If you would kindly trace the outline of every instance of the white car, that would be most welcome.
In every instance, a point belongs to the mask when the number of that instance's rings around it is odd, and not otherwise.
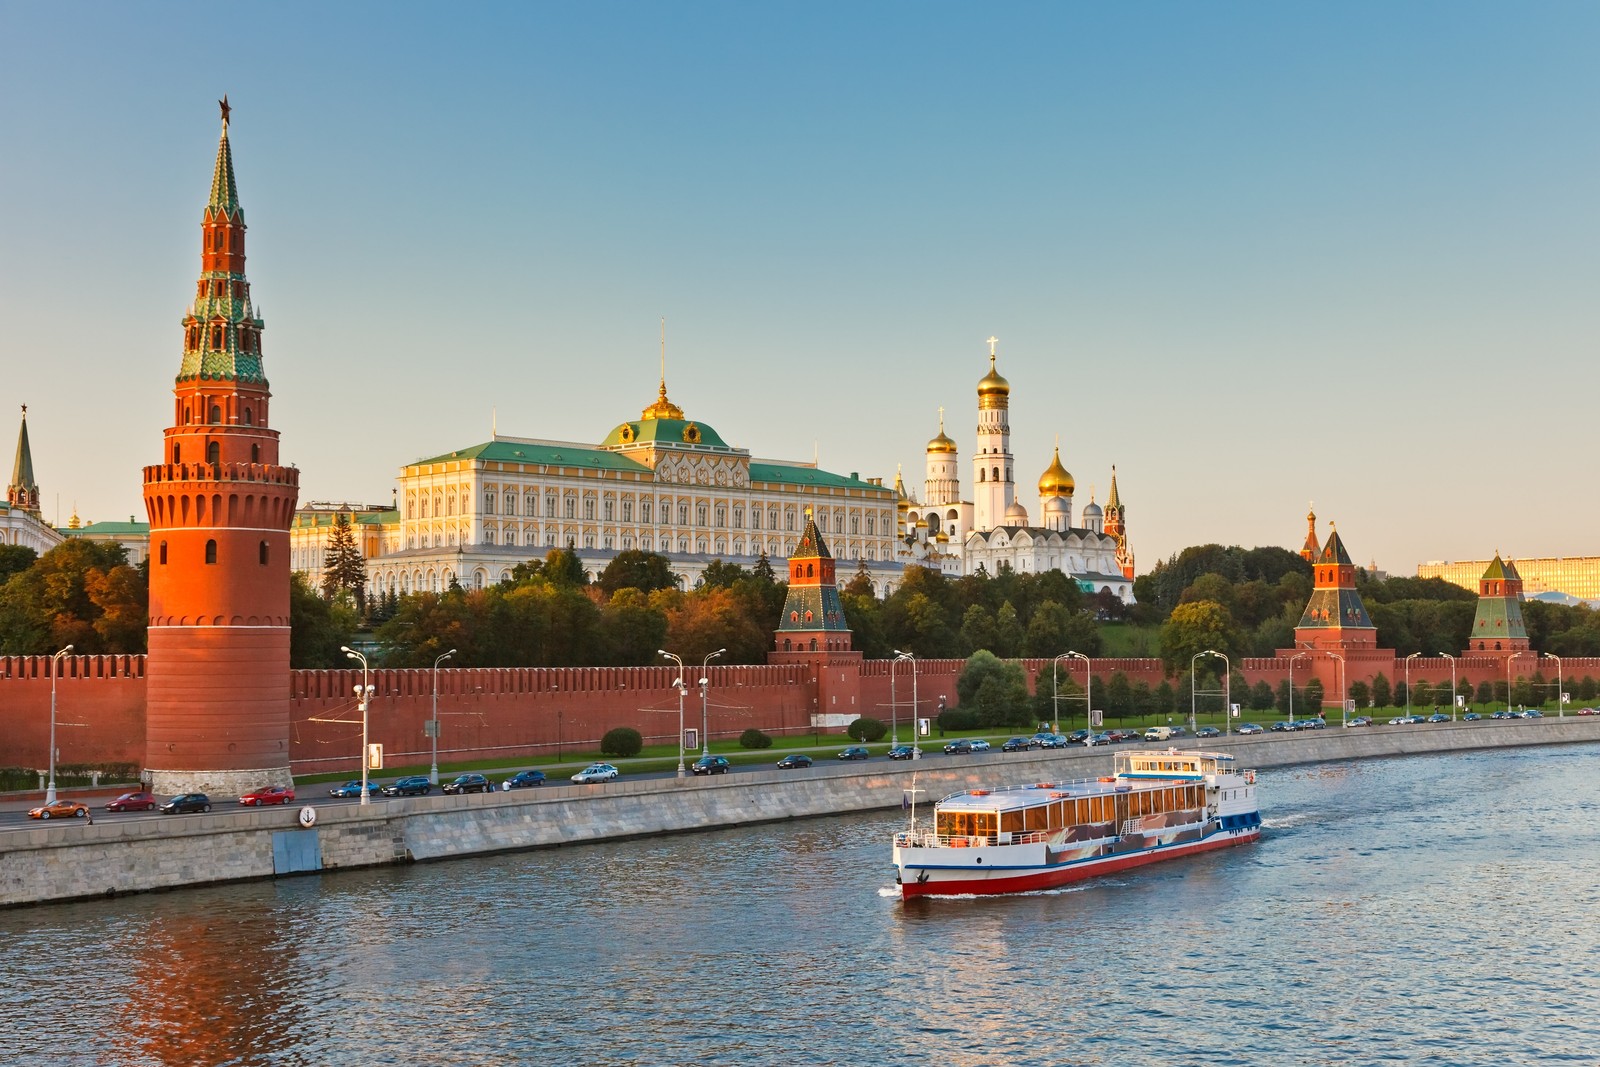
[[[971,750],[974,752],[989,751],[991,747],[990,743],[986,740],[982,739],[974,739],[971,743]]]
[[[606,763],[595,763],[590,765],[571,777],[572,781],[579,783],[589,783],[616,779],[620,773],[614,765]]]

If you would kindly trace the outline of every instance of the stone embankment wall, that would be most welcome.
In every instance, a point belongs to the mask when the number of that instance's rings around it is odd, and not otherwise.
[[[914,780],[922,804],[963,788],[1079,778],[1110,773],[1114,748],[952,758],[938,757],[914,763],[824,766],[809,772],[759,771],[705,779],[628,779],[584,788],[377,801],[364,809],[356,804],[321,807],[314,828],[300,828],[295,807],[199,817],[57,822],[0,834],[0,907],[268,877],[300,870],[354,868],[682,832],[786,819],[897,807]],[[1415,754],[1600,741],[1600,716],[1562,719],[1388,727],[1221,739],[1207,747],[1234,753],[1238,766],[1265,770],[1297,764]],[[1271,781],[1262,792],[1270,815]]]

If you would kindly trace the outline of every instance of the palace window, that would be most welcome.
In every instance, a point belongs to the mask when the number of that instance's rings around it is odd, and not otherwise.
[[[860,532],[860,519],[859,515],[852,515],[850,519],[850,533],[857,536]]]
[[[652,522],[652,500],[643,498],[640,502],[640,514],[641,522],[648,523]]]
[[[570,495],[564,498],[565,506],[565,517],[570,519],[576,518],[576,498]]]
[[[726,526],[726,508],[718,506],[715,510],[715,525],[719,528]]]
[[[622,520],[625,522],[631,522],[633,519],[633,504],[632,500],[624,500],[622,503]]]
[[[608,497],[603,502],[603,517],[605,521],[613,521],[615,504],[614,500]]]
[[[752,507],[750,514],[750,528],[753,530],[759,530],[761,527],[761,513],[758,508]]]
[[[595,501],[591,498],[586,498],[583,502],[583,507],[584,519],[591,522],[595,516]]]
[[[869,515],[866,522],[867,528],[867,533],[869,536],[875,534],[875,520],[874,516]]]
[[[546,503],[545,514],[547,518],[555,518],[557,515],[557,498],[555,494],[551,493],[546,495]]]
[[[687,502],[680,502],[678,506],[678,525],[688,525],[688,512],[689,506]]]
[[[484,514],[489,515],[494,514],[495,494],[493,491],[486,491],[484,495]]]
[[[538,496],[536,492],[530,491],[525,494],[524,505],[524,514],[529,517],[536,517],[538,513]]]
[[[768,528],[776,531],[779,527],[778,510],[774,508],[769,511],[768,520]]]
[[[419,505],[421,518],[425,518],[429,517],[429,503],[428,498],[425,494],[420,500]],[[409,501],[408,503],[408,513],[409,511]]]
[[[793,507],[785,510],[785,529],[792,532],[795,528],[795,512]]]
[[[517,497],[515,493],[511,491],[507,491],[504,495],[504,514],[508,516],[514,516],[516,512]]]
[[[732,525],[736,528],[742,527],[743,523],[743,508],[735,507],[733,511],[733,521]]]
[[[696,505],[696,525],[702,527],[707,526],[707,506],[703,504]]]

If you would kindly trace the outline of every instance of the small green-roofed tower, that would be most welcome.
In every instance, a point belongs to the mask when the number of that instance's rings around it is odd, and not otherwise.
[[[806,526],[794,552],[789,559],[788,592],[776,636],[775,651],[827,652],[851,651],[851,633],[846,622],[836,584],[835,563],[808,507]]]
[[[1529,650],[1529,639],[1525,628],[1520,605],[1523,594],[1523,582],[1513,563],[1505,561],[1497,553],[1479,581],[1479,597],[1467,651],[1476,654],[1512,654]]]

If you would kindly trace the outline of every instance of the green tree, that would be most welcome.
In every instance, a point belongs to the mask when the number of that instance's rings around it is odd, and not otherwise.
[[[1008,599],[1001,606],[995,617],[995,630],[996,646],[992,649],[1003,658],[1013,658],[1019,655],[1022,649],[1024,632],[1016,609]]]
[[[1321,681],[1314,677],[1307,682],[1303,692],[1303,712],[1299,712],[1307,717],[1319,717],[1323,714],[1324,693]]]
[[[348,591],[354,600],[358,612],[365,614],[367,577],[364,557],[356,543],[349,513],[340,511],[335,514],[324,561],[321,591],[325,598],[332,599],[341,591]]]
[[[347,602],[327,600],[311,587],[305,575],[297,571],[290,574],[290,665],[292,669],[328,669],[348,666],[349,662],[340,648],[348,644],[356,625],[355,615]]]
[[[658,651],[664,645],[668,630],[668,621],[665,613],[651,605],[643,592],[636,588],[625,588],[617,591],[600,610],[599,628],[606,638],[610,653],[609,664],[619,666],[643,666],[660,662]]]
[[[961,631],[961,644],[968,654],[981,650],[993,652],[998,655],[997,647],[998,643],[996,628],[992,614],[982,604],[974,604],[967,608],[962,620]]]
[[[961,708],[974,711],[980,724],[986,726],[1009,726],[1031,719],[1026,678],[1020,665],[1001,660],[989,652],[980,650],[968,658],[956,685]]]
[[[1151,712],[1158,715],[1171,714],[1175,708],[1176,696],[1173,686],[1168,681],[1164,680],[1154,689]]]
[[[1380,671],[1374,677],[1371,683],[1371,692],[1372,706],[1376,709],[1388,708],[1393,706],[1393,695],[1389,679]]]
[[[38,557],[28,569],[14,573],[0,587],[0,655],[48,655],[71,643],[77,654],[134,653],[144,651],[144,632],[138,621],[148,619],[147,569],[128,567],[122,546],[71,538]]]
[[[1023,642],[1023,654],[1030,657],[1041,658],[1053,657],[1067,650],[1078,651],[1090,656],[1098,655],[1101,648],[1101,637],[1097,624],[1083,612],[1071,610],[1051,598],[1038,604],[1027,626]]]
[[[1114,671],[1104,689],[1096,691],[1104,693],[1102,697],[1096,701],[1096,706],[1120,718],[1134,712],[1133,687],[1127,675],[1121,671]]]
[[[1256,711],[1263,711],[1273,709],[1275,697],[1272,685],[1263,679],[1254,684],[1250,690],[1248,707]]]
[[[673,572],[670,560],[660,554],[638,550],[624,550],[616,555],[604,569],[595,584],[609,596],[623,589],[636,589],[645,594],[661,589],[676,588],[680,585],[680,578]],[[714,560],[711,566],[721,568],[711,575],[718,583],[731,585],[733,580],[744,575],[743,569]],[[725,572],[729,569],[738,573],[730,576]]]
[[[10,544],[0,544],[0,584],[4,583],[11,575],[28,570],[38,558],[37,552],[30,547]]]
[[[546,554],[541,574],[544,580],[553,585],[574,587],[588,585],[588,575],[579,557],[571,549],[555,548]]]
[[[1349,695],[1358,710],[1368,709],[1371,705],[1371,689],[1364,680],[1357,680],[1349,685]]]
[[[1195,601],[1176,606],[1161,632],[1162,656],[1170,670],[1188,669],[1195,654],[1208,650],[1215,650],[1231,655],[1234,651],[1233,622],[1224,606],[1212,601]]]

